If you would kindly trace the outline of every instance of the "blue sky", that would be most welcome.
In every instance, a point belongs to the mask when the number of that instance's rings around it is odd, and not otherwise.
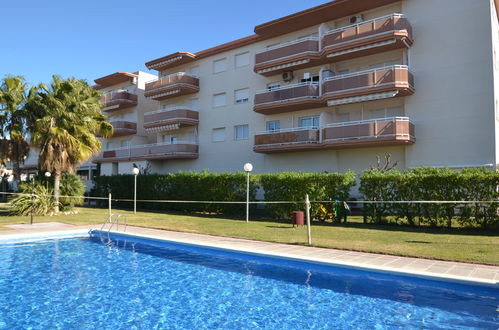
[[[88,80],[92,84],[94,79],[118,71],[146,70],[144,62],[178,51],[195,52],[252,34],[254,26],[283,16],[328,2],[327,0],[184,0],[180,1],[170,0],[99,0],[84,0],[80,1],[64,0],[41,1],[37,0],[4,0],[0,12],[0,20],[3,30],[0,47],[0,78],[7,74],[22,75],[31,83],[50,82],[52,74],[58,74],[64,77],[72,76]]]

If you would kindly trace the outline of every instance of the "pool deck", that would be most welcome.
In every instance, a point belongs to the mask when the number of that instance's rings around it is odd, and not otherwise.
[[[499,288],[499,267],[495,266],[404,257],[322,248],[248,240],[236,238],[213,236],[207,235],[128,226],[124,234],[137,235],[150,238],[238,251],[249,253],[269,255],[279,257],[330,264],[337,266],[368,270],[372,271],[412,276]],[[0,231],[0,240],[40,234],[48,236],[55,234],[65,234],[87,231],[93,229],[101,229],[98,225],[75,226],[59,223],[46,223],[34,225],[9,225],[12,230]],[[123,234],[122,227],[118,233]]]

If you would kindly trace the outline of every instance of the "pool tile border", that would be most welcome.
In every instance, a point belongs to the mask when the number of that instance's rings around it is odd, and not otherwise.
[[[219,249],[307,262],[317,263],[339,267],[351,268],[375,272],[422,278],[434,280],[489,287],[499,288],[499,267],[484,265],[394,256],[361,252],[339,250],[278,243],[255,241],[237,238],[213,236],[203,234],[178,232],[138,227],[128,227],[126,232],[120,231],[112,231],[116,233],[142,237],[157,240]],[[469,273],[463,276],[463,271]]]

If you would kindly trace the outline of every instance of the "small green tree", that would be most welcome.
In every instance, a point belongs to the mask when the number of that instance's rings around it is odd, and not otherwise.
[[[60,181],[63,172],[74,172],[77,166],[101,151],[101,143],[97,136],[110,137],[113,133],[113,128],[101,111],[102,105],[100,101],[101,93],[90,86],[83,80],[72,78],[64,80],[54,74],[50,88],[42,85],[43,89],[30,104],[33,116],[31,123],[32,143],[39,148],[39,164],[41,171],[54,172],[54,187],[55,211],[59,212]]]

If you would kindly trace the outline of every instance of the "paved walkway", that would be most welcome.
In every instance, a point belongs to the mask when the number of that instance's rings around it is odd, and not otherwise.
[[[382,272],[398,273],[407,275],[463,282],[473,282],[499,288],[499,267],[483,265],[403,257],[321,248],[255,241],[249,240],[170,231],[128,226],[126,233],[144,236],[152,238],[240,251],[324,263]],[[10,226],[14,231],[0,231],[0,239],[35,233],[43,233],[79,231],[100,228],[100,226],[91,225],[81,226],[75,226],[57,223],[51,223],[51,225],[44,224],[34,225],[14,225]]]

